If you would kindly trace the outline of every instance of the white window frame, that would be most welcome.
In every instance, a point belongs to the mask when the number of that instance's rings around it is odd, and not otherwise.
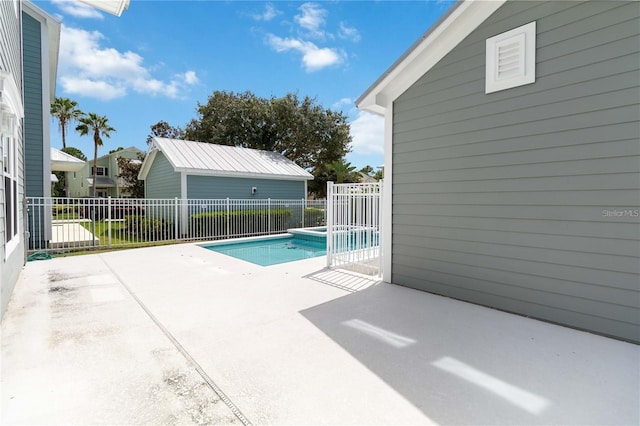
[[[109,175],[107,173],[108,171],[108,167],[101,166],[97,166],[96,169],[96,176],[104,177]],[[93,171],[93,166],[92,168],[92,173]]]
[[[18,192],[19,192],[18,177],[18,167],[17,163],[18,157],[17,117],[7,112],[0,112],[0,138],[2,149],[2,182],[4,202],[4,241],[1,242],[5,244],[5,260],[19,244],[20,236],[20,221],[19,214],[20,210]]]
[[[536,50],[536,21],[534,21],[501,34],[497,35],[486,40],[486,66],[485,93],[490,93],[530,84],[535,82]],[[517,57],[517,61],[511,64],[511,73],[507,75],[501,76],[498,64],[498,55],[500,48],[511,48],[520,54]]]

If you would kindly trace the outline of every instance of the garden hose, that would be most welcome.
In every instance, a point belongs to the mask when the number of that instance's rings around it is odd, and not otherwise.
[[[45,260],[52,259],[53,257],[49,252],[43,251],[36,251],[27,257],[27,260],[30,261],[41,260]]]

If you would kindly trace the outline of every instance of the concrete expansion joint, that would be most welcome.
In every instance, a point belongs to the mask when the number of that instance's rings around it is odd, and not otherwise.
[[[195,370],[212,390],[227,406],[238,420],[245,426],[251,426],[252,424],[241,411],[212,379],[189,353],[169,331],[152,313],[127,285],[105,259],[100,254],[99,258],[116,278],[118,282],[122,285],[135,301],[183,356],[194,368]]]

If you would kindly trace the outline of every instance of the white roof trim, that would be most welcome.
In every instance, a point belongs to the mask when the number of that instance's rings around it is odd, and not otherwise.
[[[27,1],[23,1],[23,10],[36,20],[40,21],[42,25],[46,26],[48,36],[46,39],[48,43],[49,79],[49,94],[52,101],[55,97],[55,93],[60,40],[61,22],[31,2]]]
[[[384,116],[387,106],[396,99],[427,72],[492,14],[506,2],[506,0],[485,1],[481,0],[465,0],[454,5],[446,15],[432,27],[361,96],[356,102],[357,108]]]
[[[13,75],[0,69],[0,113],[4,110],[8,110],[8,112],[15,115],[19,118],[24,118],[24,111],[21,93],[20,92],[17,86]]]
[[[78,0],[81,2],[111,14],[115,15],[119,17],[123,12],[123,11],[128,9],[131,0]]]

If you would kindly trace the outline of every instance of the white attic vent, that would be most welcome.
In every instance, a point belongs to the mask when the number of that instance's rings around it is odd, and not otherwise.
[[[490,93],[535,82],[535,49],[536,21],[490,38],[486,40],[486,76],[485,93]]]

